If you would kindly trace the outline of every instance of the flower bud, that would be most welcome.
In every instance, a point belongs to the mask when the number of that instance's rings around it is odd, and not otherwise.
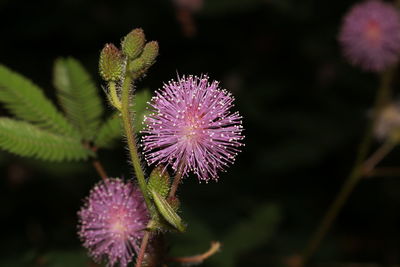
[[[141,57],[144,61],[147,67],[151,66],[154,62],[159,52],[159,47],[157,42],[155,41],[151,41],[146,44],[143,50]]]
[[[141,58],[136,58],[138,59],[133,60],[129,65],[128,69],[130,72],[137,73],[144,69],[146,66],[146,65],[145,61]]]
[[[125,36],[121,44],[123,53],[131,59],[135,59],[136,58],[142,53],[145,42],[145,37],[144,33],[142,29],[138,28],[133,30],[128,34]]]
[[[155,190],[154,191],[158,193],[159,193],[161,197],[166,198],[170,189],[170,178],[167,171],[166,170],[162,165],[160,165],[153,170],[150,175],[147,186],[149,191]],[[149,197],[152,197],[151,193]]]
[[[101,77],[106,81],[116,81],[120,79],[123,71],[124,61],[121,53],[115,45],[111,44],[106,44],[102,51],[101,51],[99,63],[99,69]]]

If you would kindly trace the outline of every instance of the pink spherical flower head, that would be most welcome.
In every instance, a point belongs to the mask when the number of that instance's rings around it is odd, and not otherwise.
[[[127,266],[137,251],[139,250],[140,242],[144,234],[143,230],[146,226],[149,220],[149,216],[141,193],[131,182],[125,183],[119,179],[108,179],[98,183],[91,191],[89,196],[86,200],[84,205],[78,213],[80,223],[78,233],[84,245],[89,251],[90,255],[98,262],[106,258],[108,262],[108,266],[114,266],[116,263],[123,267]]]
[[[210,83],[207,76],[196,77],[192,76],[184,77],[164,85],[163,89],[157,91],[151,102],[154,112],[143,120],[147,125],[142,138],[146,161],[150,164],[162,164],[171,165],[174,170],[186,175],[191,171],[197,175],[200,180],[218,179],[217,171],[234,162],[243,138],[242,134],[243,128],[241,118],[238,112],[231,112],[234,100],[233,96],[225,90],[219,88],[219,83],[215,81]]]
[[[371,71],[380,72],[398,61],[400,50],[400,15],[398,10],[391,4],[376,0],[372,0],[355,5],[345,16],[339,37],[345,55],[352,64],[360,66],[362,69]]]

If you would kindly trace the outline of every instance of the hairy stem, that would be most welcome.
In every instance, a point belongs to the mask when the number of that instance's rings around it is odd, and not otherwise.
[[[141,267],[142,265],[142,264],[146,250],[150,237],[150,232],[146,231],[142,240],[139,253],[137,258],[135,267]]]
[[[363,176],[364,172],[364,162],[372,143],[373,135],[373,129],[378,115],[382,108],[386,103],[389,97],[390,88],[390,84],[392,80],[394,69],[392,69],[382,74],[381,84],[376,95],[372,118],[361,142],[359,146],[357,157],[352,170],[346,180],[333,203],[332,203],[309,242],[302,255],[302,265],[306,264],[309,259],[315,252],[336,218],[345,203],[355,187]]]
[[[130,110],[130,92],[133,85],[133,79],[127,74],[122,85],[121,107],[121,111],[125,133],[131,159],[131,160],[138,183],[139,186],[147,206],[148,210],[150,210],[151,204],[147,191],[147,187],[143,171],[141,165],[136,143],[136,139],[134,131],[132,122],[132,118]]]
[[[118,95],[115,82],[109,82],[109,99],[113,106],[119,110],[121,110],[121,102]]]
[[[180,183],[183,175],[183,168],[182,164],[180,164],[177,171],[172,184],[169,194],[169,198],[174,198]]]

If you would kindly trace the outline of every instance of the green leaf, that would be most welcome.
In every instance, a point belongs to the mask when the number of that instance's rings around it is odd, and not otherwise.
[[[169,192],[170,188],[170,178],[168,173],[164,166],[159,166],[155,168],[154,168],[150,175],[147,186],[149,192],[154,191],[158,193],[162,198],[166,198]],[[152,195],[149,196],[152,197]]]
[[[163,215],[159,212],[156,206],[153,205],[150,207],[151,221],[148,226],[149,231],[150,230],[163,231],[176,231],[176,228],[165,219]],[[175,213],[178,211],[180,204],[179,200],[175,197],[174,200],[167,200],[168,203]],[[153,199],[152,195],[151,198]]]
[[[167,222],[176,229],[181,232],[185,231],[186,227],[179,216],[175,211],[173,207],[159,194],[153,190],[150,192],[154,201],[156,207],[158,211]]]
[[[111,148],[114,143],[114,142],[122,136],[122,122],[118,114],[119,113],[115,113],[112,115],[104,122],[99,131],[94,142],[95,146],[101,148]]]
[[[78,61],[72,58],[61,58],[55,61],[53,82],[57,92],[57,97],[67,117],[71,122],[80,132],[84,140],[92,141],[100,125],[103,112],[103,106],[97,89],[88,73]]]
[[[176,231],[175,227],[174,227],[169,223],[160,215],[159,214],[157,210],[156,211],[154,206],[150,211],[152,215],[152,219],[151,220],[147,226],[147,229],[151,231]]]
[[[79,134],[76,130],[46,97],[40,88],[28,79],[0,64],[0,102],[4,103],[6,108],[13,114],[20,119],[35,123],[42,128],[47,129],[54,133],[70,136],[78,136]]]
[[[0,118],[0,148],[12,153],[22,156],[26,156],[44,160],[54,161],[71,160],[79,160],[86,159],[93,153],[81,144],[80,140],[65,136],[58,135],[39,128],[29,123],[23,121],[19,121],[7,118]]]

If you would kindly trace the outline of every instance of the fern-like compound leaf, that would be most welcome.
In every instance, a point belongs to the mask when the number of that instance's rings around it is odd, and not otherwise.
[[[100,125],[103,112],[103,106],[97,89],[89,74],[79,62],[72,58],[61,58],[55,61],[54,70],[53,82],[57,92],[57,97],[67,117],[71,122],[80,132],[84,140],[92,141],[94,138]]]
[[[34,123],[44,129],[48,129],[51,132],[68,136],[78,136],[79,134],[76,130],[56,108],[44,94],[42,90],[28,79],[4,66],[0,64],[0,100],[10,112],[18,118],[24,120]]]
[[[95,146],[101,148],[109,148],[113,146],[116,140],[118,140],[122,135],[122,121],[118,114],[119,113],[115,113],[109,117],[103,124],[98,132],[98,133],[94,142]]]
[[[0,118],[0,148],[12,153],[22,156],[30,157],[44,160],[53,161],[80,160],[86,159],[93,153],[83,146],[79,139],[55,134],[40,128],[27,122],[14,120],[7,118]]]

